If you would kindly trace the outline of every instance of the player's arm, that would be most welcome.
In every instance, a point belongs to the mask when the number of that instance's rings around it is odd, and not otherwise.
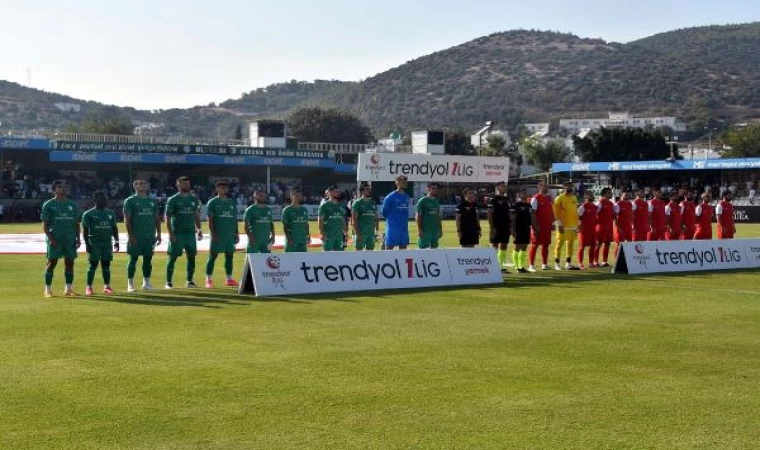
[[[292,242],[291,225],[289,218],[289,211],[287,211],[283,210],[282,214],[281,219],[283,226],[283,230],[286,238],[288,242]]]
[[[209,208],[207,204],[207,221],[212,242],[217,242],[217,236],[215,220],[215,216],[213,212],[213,204]],[[199,229],[199,225],[196,223],[196,229]]]
[[[41,217],[43,225],[43,232],[46,236],[49,242],[52,247],[58,247],[57,241],[53,235],[50,230],[52,224],[50,215],[49,211],[43,206],[41,213]]]
[[[538,205],[538,201],[536,197],[532,198],[530,203],[531,207],[531,226],[536,234],[540,233],[540,225],[538,224],[537,213]]]
[[[200,216],[200,202],[196,200],[197,201],[194,216],[195,225],[197,233],[197,237],[199,241],[202,240],[203,235]]]
[[[119,232],[117,223],[115,217],[114,218],[112,224],[112,235],[114,242],[113,246],[115,251],[118,252],[120,248],[119,236]]]
[[[234,211],[235,215],[235,232],[234,241],[237,245],[240,241],[240,237],[239,222],[237,218],[238,211],[237,206]]]
[[[491,198],[487,206],[487,220],[488,222],[490,235],[492,235],[493,236],[495,232],[493,219],[494,205],[494,198]]]
[[[90,228],[88,223],[89,215],[84,215],[82,222],[82,239],[85,244],[86,252],[89,253],[91,252],[91,243],[89,238],[90,232]],[[77,229],[77,239],[79,239],[79,229]]]
[[[461,226],[461,213],[458,207],[457,210],[455,214],[455,221],[456,225],[457,235],[461,238],[462,231]]]
[[[124,202],[123,210],[125,226],[127,233],[128,241],[129,245],[135,245],[135,242],[133,234],[132,211],[131,213],[130,209],[131,205],[129,200]]]
[[[155,241],[156,245],[157,245],[161,244],[162,240],[162,230],[161,219],[159,211],[158,205],[156,202],[155,211],[155,224],[156,232]]]
[[[323,207],[328,203],[326,203],[319,207],[318,214],[318,229],[321,239],[325,240],[324,229],[323,231],[324,225],[324,214]]]
[[[79,248],[81,245],[80,235],[81,231],[81,223],[82,217],[78,215],[77,216],[75,220],[76,235],[75,242],[76,248]]]
[[[649,226],[652,231],[654,231],[653,228],[652,214],[654,210],[654,204],[653,206],[652,201],[651,199],[648,203],[648,220]]]
[[[563,217],[562,211],[563,209],[561,204],[562,200],[560,195],[555,200],[553,204],[553,214],[555,218],[557,229],[560,233],[564,233],[564,226],[562,221]]]
[[[165,219],[170,242],[175,242],[175,238],[174,229],[171,218],[173,217],[174,213],[173,208],[174,210],[174,205],[171,199],[167,203],[165,208]]]
[[[382,213],[383,217],[387,220],[390,213],[391,213],[392,209],[392,201],[390,201],[391,195],[389,194],[384,198],[382,208]]]
[[[269,244],[272,245],[275,243],[275,239],[276,237],[275,232],[274,221],[272,220],[270,220],[270,237]]]
[[[417,204],[416,207],[415,221],[417,228],[417,232],[418,236],[422,236],[423,231],[422,230],[422,223],[424,210],[424,206],[422,204],[422,199],[420,199]]]
[[[583,226],[583,219],[585,212],[585,207],[582,205],[578,207],[577,213],[579,217],[579,228]]]

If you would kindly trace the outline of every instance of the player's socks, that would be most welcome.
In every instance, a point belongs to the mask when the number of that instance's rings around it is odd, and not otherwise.
[[[526,250],[522,250],[519,252],[520,260],[520,268],[524,270],[527,266],[528,260],[528,253]]]
[[[44,273],[44,279],[46,287],[50,287],[52,284],[53,279],[54,275],[54,273],[55,272],[46,270]]]
[[[166,272],[167,285],[171,285],[172,283],[173,275],[175,267],[177,257],[173,256],[170,256],[167,261]]]
[[[512,254],[512,258],[513,264],[516,269],[519,269],[520,267],[520,262],[519,253],[517,250],[513,250]]]
[[[577,254],[577,258],[579,262],[579,266],[582,267],[583,267],[583,252],[584,248],[583,247],[579,247]]]
[[[592,267],[593,265],[593,261],[592,256],[595,252],[594,246],[590,246],[588,251],[589,259],[589,266]]]
[[[142,267],[143,277],[149,280],[152,274],[152,258],[153,258],[152,254],[147,256],[143,256],[143,262]]]
[[[72,291],[73,287],[71,283],[65,283],[65,291]]]
[[[548,260],[549,250],[548,246],[543,246],[541,251],[542,261],[544,266],[548,265]]]
[[[233,254],[225,254],[225,266],[224,264],[226,274],[228,279],[231,279],[232,274],[233,270]]]
[[[188,282],[192,282],[194,277],[195,269],[195,256],[191,256],[193,257],[188,256],[186,274],[187,275],[186,279]]]
[[[609,243],[605,243],[603,251],[603,263],[606,264],[608,263],[609,254],[610,250],[610,245]]]
[[[537,253],[537,247],[532,245],[530,248],[529,253],[529,258],[531,267],[534,267]]]
[[[207,277],[210,277],[213,273],[215,265],[215,262],[218,255],[217,254],[213,254],[209,253],[209,258],[206,265],[206,273]]]
[[[72,283],[73,285],[74,276],[74,272],[72,271],[70,272],[66,271],[67,272],[64,272],[65,278],[65,282],[69,287]]]
[[[133,279],[128,279],[127,281],[128,285],[127,290],[128,292],[132,292],[136,291],[136,290]]]
[[[145,277],[143,280],[143,282],[142,286],[143,290],[152,290],[153,288],[151,281],[149,277]]]
[[[106,287],[110,288],[111,275],[110,266],[110,261],[104,261],[102,262],[101,263],[102,273],[104,284]]]
[[[504,250],[499,249],[497,252],[497,256],[500,268],[501,267],[503,267],[506,263],[506,251]]]
[[[127,271],[128,279],[133,279],[136,271],[137,262],[139,257],[130,255],[129,260],[127,267]]]
[[[94,280],[98,265],[98,261],[90,261],[90,265],[87,272],[86,273],[86,285],[90,287],[92,286]]]

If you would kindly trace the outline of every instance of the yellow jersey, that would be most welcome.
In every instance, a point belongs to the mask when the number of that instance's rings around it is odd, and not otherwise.
[[[568,195],[564,193],[558,196],[557,196],[554,202],[554,213],[559,226],[560,225],[567,231],[577,230],[579,225],[578,206],[578,201],[576,195]]]

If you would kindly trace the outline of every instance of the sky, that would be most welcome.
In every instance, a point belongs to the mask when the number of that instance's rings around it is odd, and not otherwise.
[[[704,25],[760,21],[760,0],[692,0],[584,1],[544,0],[540,2],[423,0],[414,1],[306,0],[263,1],[259,0],[132,0],[128,2],[105,0],[0,0],[0,79],[87,100],[146,109],[183,108],[238,98],[245,92],[274,83],[295,80],[333,79],[359,81],[419,57],[492,33],[521,28],[559,31],[617,42],[627,42],[669,30]]]

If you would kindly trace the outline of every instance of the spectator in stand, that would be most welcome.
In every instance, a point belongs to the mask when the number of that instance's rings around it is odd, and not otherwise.
[[[754,205],[754,203],[756,192],[754,185],[751,185],[749,189],[748,190],[748,199],[750,204],[753,205]]]

